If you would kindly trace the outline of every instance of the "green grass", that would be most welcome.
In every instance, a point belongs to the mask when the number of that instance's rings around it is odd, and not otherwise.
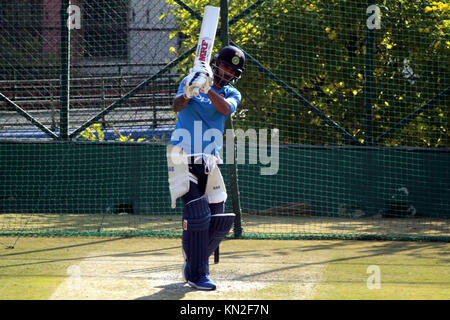
[[[450,292],[449,243],[429,242],[416,242],[306,240],[225,240],[221,246],[221,262],[211,266],[211,274],[219,286],[214,293],[194,291],[183,284],[180,276],[181,258],[180,239],[138,238],[122,239],[118,238],[76,237],[54,238],[22,237],[16,244],[14,249],[6,249],[17,239],[4,237],[0,239],[0,297],[4,300],[45,300],[51,298],[57,288],[61,289],[57,299],[240,299],[259,300],[342,299],[347,300],[406,299],[448,299]],[[368,289],[367,284],[369,266],[378,266],[380,271],[380,289]],[[79,266],[81,289],[78,293],[67,286],[71,266]]]
[[[14,249],[9,249],[5,247],[13,244],[16,238],[0,238],[1,243],[6,245],[0,246],[0,298],[6,300],[45,300],[50,296],[57,286],[61,284],[69,275],[67,271],[70,266],[86,257],[91,249],[102,245],[109,240],[93,238],[89,239],[85,238],[32,238],[23,238],[18,241]]]
[[[418,300],[437,299],[447,300],[450,295],[449,243],[384,242],[353,242],[352,245],[337,250],[333,259],[328,263],[322,281],[315,289],[314,297],[318,299],[388,299],[403,300],[414,299]],[[368,266],[375,266],[379,267],[380,283],[379,289],[367,286],[367,279],[373,275]]]

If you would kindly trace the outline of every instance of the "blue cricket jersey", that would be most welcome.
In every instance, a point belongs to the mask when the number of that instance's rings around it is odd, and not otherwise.
[[[201,153],[212,154],[220,157],[219,153],[223,145],[223,135],[225,122],[227,117],[218,111],[216,109],[210,100],[206,93],[201,92],[198,96],[191,98],[187,105],[182,111],[178,112],[178,117],[175,130],[172,134],[171,139],[171,144],[176,145],[184,150],[188,154]],[[235,111],[241,100],[241,94],[236,88],[229,84],[220,89],[210,88],[225,98],[230,105],[230,115]],[[184,83],[185,79],[183,79],[178,89],[177,95],[183,94]]]

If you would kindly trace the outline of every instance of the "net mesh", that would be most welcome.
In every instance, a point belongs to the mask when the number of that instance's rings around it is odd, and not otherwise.
[[[235,85],[244,98],[231,119],[236,139],[225,147],[222,171],[229,193],[226,210],[238,213],[233,236],[252,238],[315,238],[448,240],[450,236],[449,102],[450,5],[445,1],[287,1],[230,1],[226,9],[224,1],[138,0],[72,0],[13,1],[3,0],[0,11],[0,234],[43,235],[151,235],[177,237],[181,235],[181,203],[171,210],[168,189],[165,150],[176,120],[171,104],[181,78],[187,74],[192,65],[204,7],[212,4],[228,10],[228,21],[221,21],[215,45],[216,52],[228,41],[246,51],[246,64],[242,79]]]

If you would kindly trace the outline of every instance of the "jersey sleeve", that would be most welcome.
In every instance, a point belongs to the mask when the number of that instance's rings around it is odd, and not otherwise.
[[[183,81],[181,81],[179,86],[178,89],[176,96],[178,96],[184,93],[184,83],[186,79],[186,77],[181,80]]]
[[[230,92],[228,96],[227,95],[226,100],[230,105],[230,113],[228,114],[231,114],[235,112],[241,100],[241,95],[239,91],[237,89],[233,88]]]

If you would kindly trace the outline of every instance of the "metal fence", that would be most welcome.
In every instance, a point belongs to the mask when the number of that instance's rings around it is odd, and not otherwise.
[[[159,201],[163,194],[150,188],[135,196],[137,185],[128,183],[129,168],[121,167],[130,161],[143,170],[138,184],[167,183],[161,156],[152,143],[166,143],[177,115],[171,111],[171,102],[180,81],[192,66],[204,5],[220,5],[221,15],[215,50],[228,43],[240,47],[246,55],[246,68],[237,86],[243,97],[240,106],[227,123],[228,128],[277,130],[281,150],[280,169],[275,177],[258,176],[259,167],[226,165],[230,199],[227,208],[237,214],[235,235],[294,237],[302,236],[365,236],[369,224],[371,237],[431,238],[448,239],[449,197],[449,136],[450,68],[449,4],[442,1],[377,1],[259,0],[255,1],[107,0],[3,0],[0,10],[0,142],[2,146],[4,168],[13,167],[20,173],[32,161],[55,161],[53,165],[35,174],[43,181],[58,180],[57,189],[38,196],[31,185],[33,197],[25,208],[46,208],[53,213],[56,198],[48,198],[51,194],[70,193],[72,197],[64,203],[78,203],[86,196],[77,177],[81,175],[87,185],[96,185],[100,179],[78,163],[89,157],[110,163],[114,170],[108,171],[101,188],[112,192],[90,200],[102,212],[112,198],[139,206],[139,214],[168,213]],[[6,169],[1,169],[7,183],[2,188],[2,212],[21,207],[16,188],[20,181]],[[147,156],[152,171],[132,157],[133,151],[119,142],[114,152],[100,143],[104,140],[142,143],[141,157]],[[97,140],[104,150],[92,156],[95,148],[81,144],[81,140]],[[58,157],[65,157],[61,148],[80,158],[59,164]],[[67,212],[89,214],[75,206],[71,205]],[[38,144],[41,140],[52,140],[56,146]],[[38,153],[29,159],[25,157],[27,149]],[[302,222],[313,225],[310,229],[301,230]],[[138,200],[146,197],[153,200],[144,205]],[[339,220],[319,220],[318,215]],[[30,139],[37,144],[19,144]],[[57,158],[49,154],[54,146]],[[164,217],[157,228],[165,225]],[[123,182],[123,189],[114,187]],[[386,217],[400,219],[384,221]]]

